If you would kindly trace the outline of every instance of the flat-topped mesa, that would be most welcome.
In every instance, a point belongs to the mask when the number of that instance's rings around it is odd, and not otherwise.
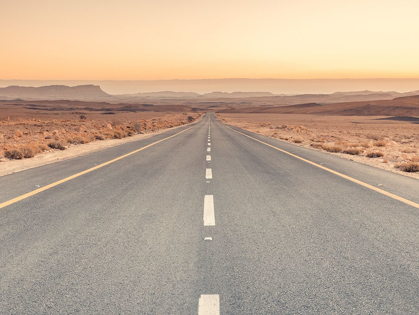
[[[81,85],[72,87],[63,85],[50,85],[52,86],[31,87],[15,86],[11,86],[3,88],[0,88],[0,98],[7,99],[13,99],[17,98],[22,99],[37,99],[48,100],[52,99],[55,100],[59,99],[64,100],[88,100],[108,98],[110,95],[104,92],[99,86],[93,85]]]

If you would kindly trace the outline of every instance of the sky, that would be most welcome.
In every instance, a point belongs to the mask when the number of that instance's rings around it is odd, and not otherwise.
[[[181,79],[250,78],[312,79],[317,78],[419,78],[419,0],[215,0],[209,1],[175,0],[99,0],[0,0],[0,80],[158,80]]]

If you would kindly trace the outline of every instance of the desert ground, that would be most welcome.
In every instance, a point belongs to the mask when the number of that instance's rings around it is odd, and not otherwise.
[[[86,153],[123,142],[117,139],[132,138],[141,135],[153,133],[193,122],[200,117],[199,113],[191,112],[191,108],[184,106],[161,106],[157,108],[147,105],[133,105],[84,102],[60,101],[14,101],[10,102],[0,102],[0,168],[7,173],[24,169],[64,158]],[[81,145],[98,141],[102,144],[91,144],[80,149],[73,149]],[[28,163],[29,159],[34,160]]]
[[[218,119],[226,123],[264,135],[313,149],[325,151],[362,163],[410,176],[419,179],[419,174],[414,166],[419,163],[419,118],[397,118],[385,116],[329,116],[309,114],[278,114],[272,113],[268,114],[256,113],[223,113],[218,115]]]

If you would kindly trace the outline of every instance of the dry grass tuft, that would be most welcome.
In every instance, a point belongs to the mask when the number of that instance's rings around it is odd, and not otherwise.
[[[96,136],[95,134],[95,139],[100,140],[104,140],[107,138],[105,136],[101,134],[97,134]]]
[[[38,146],[42,153],[43,152],[49,150],[50,148],[48,145],[44,144],[39,144]]]
[[[360,155],[363,151],[362,149],[356,148],[348,148],[344,150],[343,153],[351,155]]]
[[[23,136],[23,132],[19,129],[18,128],[15,132],[15,136],[20,138],[21,137]]]
[[[11,150],[9,150],[5,151],[4,156],[9,159],[22,159],[24,158],[24,154],[19,150],[15,149]]]
[[[57,141],[53,141],[49,143],[48,142],[48,146],[53,149],[65,150],[67,148],[61,143],[63,142]]]
[[[374,146],[379,147],[386,147],[387,143],[386,141],[376,141],[372,144],[374,144]]]
[[[302,143],[303,141],[301,138],[297,138],[296,140],[295,138],[293,142],[296,143]]]
[[[339,153],[343,151],[343,148],[340,146],[334,145],[330,145],[324,144],[320,147],[322,147],[322,149],[328,152],[335,153]]]
[[[381,152],[380,152],[374,151],[376,152],[371,152],[367,153],[366,157],[371,158],[375,158],[382,157],[385,155]]]
[[[30,158],[34,157],[35,153],[33,149],[30,147],[22,147],[20,151],[21,151],[25,159],[26,158]]]
[[[410,162],[408,163],[396,164],[395,167],[400,169],[401,171],[408,172],[419,172],[419,163],[416,163]]]

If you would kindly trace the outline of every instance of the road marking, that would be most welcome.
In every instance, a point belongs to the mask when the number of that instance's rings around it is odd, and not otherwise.
[[[235,130],[227,126],[226,127],[235,132],[245,136],[251,139],[268,146],[281,152],[312,165],[331,173],[338,176],[348,180],[352,182],[367,188],[382,194],[393,199],[414,207],[419,209],[419,204],[404,198],[391,193],[371,185],[351,177],[338,172],[306,159],[301,157],[282,149],[276,147],[263,141],[256,138],[250,136],[246,134]]]
[[[211,161],[211,156],[210,155],[206,155],[206,161]]]
[[[204,226],[215,226],[214,204],[214,200],[213,195],[205,195],[204,200],[204,213],[203,218],[204,222]]]
[[[213,295],[202,295],[199,299],[199,304],[198,315],[219,315],[220,313],[220,306],[219,295],[211,294]]]
[[[206,179],[212,179],[212,169],[208,168],[206,170]]]
[[[211,143],[208,143],[208,146],[211,146]]]
[[[207,152],[211,152],[211,148],[207,148]]]
[[[174,137],[194,127],[193,126],[186,129],[175,134],[152,143],[141,148],[128,153],[118,157],[114,159],[91,168],[73,175],[50,184],[30,192],[2,203],[0,203],[0,209],[32,196],[64,183],[81,176],[94,171],[108,165],[118,161],[141,151],[164,141]]]

